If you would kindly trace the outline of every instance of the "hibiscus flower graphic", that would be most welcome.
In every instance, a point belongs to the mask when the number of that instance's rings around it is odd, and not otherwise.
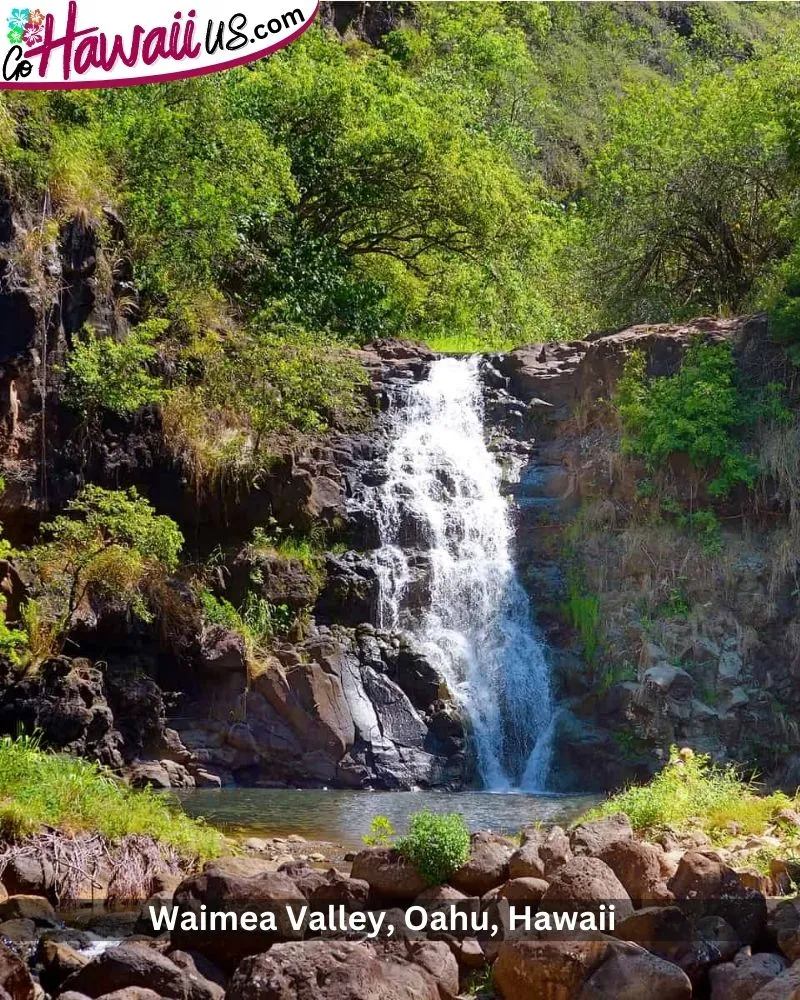
[[[7,20],[10,31],[9,34],[14,31],[24,32],[26,26],[30,19],[30,10],[26,8],[13,8]]]
[[[40,9],[36,9],[29,12],[28,22],[26,27],[32,26],[36,27],[40,27],[45,23],[46,15]]]
[[[20,44],[23,40],[24,33],[22,28],[18,27],[12,27],[8,32],[7,36],[8,40],[11,44]]]
[[[29,47],[40,44],[43,40],[43,32],[41,27],[30,22],[25,26],[24,37],[24,42]]]

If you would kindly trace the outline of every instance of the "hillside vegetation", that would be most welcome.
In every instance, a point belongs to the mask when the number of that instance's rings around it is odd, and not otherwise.
[[[168,433],[202,473],[268,452],[269,439],[289,427],[312,432],[358,416],[360,371],[343,349],[388,334],[422,339],[443,350],[495,349],[535,340],[574,337],[608,325],[768,307],[775,313],[777,336],[796,337],[800,281],[797,245],[798,85],[800,30],[795,4],[577,4],[511,3],[389,4],[391,29],[369,44],[354,24],[343,36],[320,24],[269,61],[210,77],[172,84],[96,92],[3,94],[0,103],[0,159],[3,182],[28,224],[10,249],[7,278],[47,292],[47,250],[65,220],[77,216],[104,230],[97,287],[110,295],[121,256],[131,256],[138,301],[115,295],[115,323],[136,328],[124,346],[103,346],[104,331],[85,331],[74,346],[68,398],[78,411],[126,413],[150,401],[163,403]],[[162,375],[148,374],[158,357]]]

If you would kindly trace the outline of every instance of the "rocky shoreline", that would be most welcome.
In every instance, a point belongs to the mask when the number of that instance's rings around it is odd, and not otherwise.
[[[453,1000],[470,995],[518,1000],[546,997],[570,1000],[644,998],[655,994],[664,1000],[791,1000],[800,988],[800,904],[784,894],[794,889],[795,862],[773,861],[768,876],[746,866],[758,844],[715,848],[704,834],[663,831],[657,840],[637,837],[624,813],[571,826],[529,827],[515,841],[487,831],[472,834],[469,859],[444,885],[431,886],[394,847],[369,848],[346,856],[335,845],[309,844],[298,836],[247,842],[244,854],[214,861],[189,876],[160,874],[151,884],[152,898],[137,911],[113,914],[97,902],[91,911],[53,909],[51,892],[33,864],[5,866],[0,906],[0,997],[29,1000],[45,996],[65,1000],[389,1000]],[[275,913],[274,930],[209,930],[198,922],[203,911]],[[595,914],[598,929],[552,930],[553,914]],[[433,915],[458,912],[470,915],[469,931],[433,930]],[[176,908],[176,924],[170,932],[156,932],[150,922],[150,906]],[[319,933],[312,914],[329,929],[331,920],[350,925],[343,933]],[[292,907],[305,913],[305,924],[296,928],[285,914]],[[550,913],[550,931],[536,930],[536,918]],[[377,920],[385,930],[380,936],[351,928],[373,926]],[[413,930],[424,912],[431,926],[424,933]],[[614,927],[602,922],[614,906]],[[800,815],[781,820],[800,827]]]

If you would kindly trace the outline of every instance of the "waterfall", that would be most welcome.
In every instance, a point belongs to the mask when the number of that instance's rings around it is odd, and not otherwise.
[[[381,543],[375,557],[380,586],[380,626],[411,633],[447,682],[451,692],[470,719],[483,786],[492,790],[544,790],[551,764],[554,709],[544,648],[533,624],[529,599],[518,577],[513,558],[513,532],[508,506],[500,491],[501,471],[485,442],[482,398],[477,358],[434,361],[428,379],[413,386],[394,415],[386,481],[376,490],[375,503]]]

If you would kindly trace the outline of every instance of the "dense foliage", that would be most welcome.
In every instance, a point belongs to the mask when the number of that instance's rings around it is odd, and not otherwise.
[[[387,31],[371,43],[318,26],[268,61],[202,79],[112,91],[2,95],[0,102],[0,175],[35,222],[12,249],[13,274],[46,273],[45,246],[63,221],[76,216],[101,228],[98,292],[111,294],[120,259],[131,254],[142,323],[124,338],[131,303],[116,301],[120,329],[89,331],[76,339],[68,365],[68,399],[83,414],[128,413],[149,402],[163,402],[169,441],[197,474],[256,472],[268,460],[273,439],[289,429],[312,434],[359,416],[359,369],[345,349],[385,334],[424,338],[440,349],[488,349],[555,337],[575,337],[600,326],[760,307],[773,309],[777,337],[800,340],[800,254],[798,241],[798,13],[794,4],[510,3],[419,3],[396,8]]]
[[[736,484],[753,485],[758,468],[755,458],[745,453],[735,434],[747,423],[748,411],[745,398],[735,383],[735,363],[728,343],[709,345],[697,337],[690,347],[678,372],[673,376],[647,380],[644,355],[638,351],[632,352],[618,385],[616,403],[625,434],[623,443],[627,449],[643,457],[651,468],[659,465],[675,453],[685,454],[696,468],[702,471],[711,468],[712,474],[707,490],[711,496],[726,496]]]
[[[411,815],[407,833],[397,842],[397,848],[405,858],[413,864],[429,885],[439,885],[445,883],[456,870],[466,863],[469,857],[470,838],[468,829],[462,815],[458,813],[438,814],[425,810]]]

